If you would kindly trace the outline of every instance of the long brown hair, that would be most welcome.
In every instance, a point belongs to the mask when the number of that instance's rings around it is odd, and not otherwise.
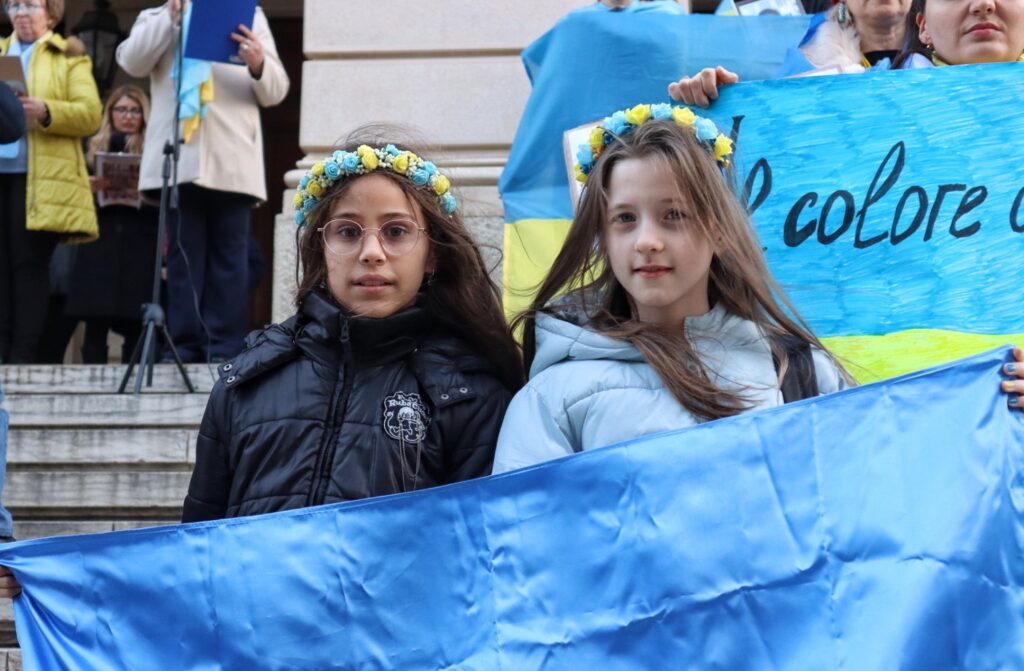
[[[474,350],[491,362],[505,386],[514,391],[523,385],[520,352],[502,313],[500,291],[488,274],[482,257],[458,212],[451,215],[444,214],[434,195],[405,178],[383,169],[372,173],[392,180],[423,211],[434,263],[434,269],[429,288],[425,293],[426,307],[436,319],[470,343]],[[298,259],[296,305],[300,306],[307,297],[318,291],[330,300],[337,301],[321,288],[327,281],[327,268],[323,238],[317,230],[325,224],[335,201],[343,196],[359,176],[338,181],[319,201],[311,213],[308,224],[297,232]],[[345,143],[340,149],[353,152],[359,145],[383,146],[384,142],[365,138]],[[400,143],[400,147],[424,155],[405,143]]]
[[[646,158],[673,174],[684,202],[688,203],[687,222],[697,226],[715,248],[710,268],[709,299],[722,303],[728,312],[754,322],[766,336],[788,334],[824,350],[771,276],[748,215],[735,195],[732,179],[725,179],[713,157],[696,140],[691,132],[669,121],[651,121],[612,141],[595,164],[582,193],[578,211],[565,243],[529,308],[514,319],[514,328],[523,327],[524,363],[528,371],[536,351],[535,322],[538,313],[558,314],[551,301],[562,292],[572,292],[571,305],[586,316],[586,326],[599,333],[632,343],[654,369],[670,393],[684,408],[700,418],[713,419],[738,414],[751,406],[741,395],[719,389],[684,335],[685,326],[671,329],[637,320],[632,300],[616,278],[607,260],[604,232],[607,224],[608,185],[612,171],[621,160]],[[780,381],[788,364],[785,351],[771,338],[773,352],[779,361]]]
[[[115,89],[108,97],[104,107],[102,124],[99,130],[89,141],[86,157],[86,161],[90,168],[94,167],[96,153],[108,151],[110,139],[114,129],[112,116],[113,108],[122,97],[129,97],[140,105],[143,113],[142,120],[138,133],[131,134],[126,136],[125,150],[127,153],[142,154],[145,131],[149,117],[149,101],[147,96],[139,87],[132,85],[122,85]]]

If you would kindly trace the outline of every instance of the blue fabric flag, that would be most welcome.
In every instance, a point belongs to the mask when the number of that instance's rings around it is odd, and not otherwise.
[[[25,669],[184,669],[623,670],[671,668],[769,670],[1024,669],[1024,414],[1009,409],[998,387],[1007,350],[998,350],[935,369],[786,406],[637,440],[503,475],[410,494],[218,522],[29,541],[0,547],[0,563],[12,567],[25,592],[14,604]]]
[[[561,152],[562,132],[638,103],[668,101],[667,84],[706,67],[721,65],[739,74],[743,81],[772,78],[780,66],[788,48],[798,43],[808,27],[810,17],[741,17],[689,15],[676,3],[635,3],[615,13],[599,3],[568,14],[523,52],[522,58],[534,89],[523,115],[499,184],[507,222],[523,219],[572,218],[572,209],[567,189],[567,173]]]

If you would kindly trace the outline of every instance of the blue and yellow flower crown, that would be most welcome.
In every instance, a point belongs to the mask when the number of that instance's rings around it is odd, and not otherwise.
[[[408,178],[413,184],[427,188],[435,195],[443,212],[450,215],[456,211],[457,201],[452,193],[449,179],[438,171],[434,164],[409,151],[399,149],[390,144],[377,148],[362,144],[353,152],[339,150],[314,164],[300,179],[294,199],[296,226],[306,225],[308,215],[319,200],[339,180],[358,175],[365,175],[377,170],[385,170]]]
[[[616,112],[603,120],[601,125],[592,130],[587,143],[580,144],[576,155],[575,176],[577,181],[585,183],[595,163],[603,151],[615,138],[631,131],[649,120],[672,120],[680,127],[692,129],[696,138],[715,159],[723,170],[728,167],[730,158],[733,152],[733,141],[727,136],[721,133],[715,124],[709,119],[696,115],[688,107],[663,104],[639,104],[629,109]]]

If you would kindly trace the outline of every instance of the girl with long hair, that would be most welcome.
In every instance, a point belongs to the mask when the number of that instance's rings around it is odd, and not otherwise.
[[[315,163],[301,181],[296,197],[300,275],[294,317],[249,337],[245,352],[221,366],[198,436],[196,465],[184,506],[183,522],[256,514],[412,490],[489,474],[502,415],[522,379],[518,349],[501,312],[499,293],[461,218],[449,181],[433,164],[405,148],[363,138]]]
[[[141,332],[141,306],[151,300],[157,245],[158,210],[144,202],[140,207],[109,205],[97,208],[100,236],[98,241],[77,251],[71,273],[64,313],[68,318],[84,321],[86,326],[82,352],[83,363],[91,364],[108,363],[108,336],[111,331],[124,337],[120,360],[126,363]],[[100,129],[89,141],[86,156],[87,165],[95,174],[97,152],[142,155],[150,102],[142,90],[132,85],[122,85],[107,97]],[[97,193],[108,186],[106,179],[95,175],[89,178],[92,190]]]
[[[682,107],[641,105],[609,117],[580,150],[577,176],[585,184],[575,219],[563,247],[529,308],[516,319],[524,333],[524,363],[531,379],[512,402],[499,438],[494,471],[502,472],[648,434],[675,429],[842,389],[853,381],[809,329],[770,274],[747,212],[735,195],[727,166],[732,144],[711,122]]]

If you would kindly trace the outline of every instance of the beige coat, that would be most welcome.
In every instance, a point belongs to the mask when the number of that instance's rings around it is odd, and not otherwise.
[[[209,105],[207,114],[188,144],[182,145],[178,170],[178,184],[192,183],[206,188],[249,195],[260,201],[267,199],[259,108],[276,105],[284,99],[289,89],[289,80],[281,62],[266,18],[261,9],[257,8],[252,29],[263,45],[265,61],[261,79],[254,79],[245,66],[217,63],[213,64],[214,98]],[[172,22],[169,10],[164,6],[140,12],[128,38],[117,49],[117,62],[128,73],[137,77],[149,76],[151,84],[152,110],[146,132],[140,179],[140,189],[160,189],[162,181],[163,146],[171,139],[175,106],[175,85],[171,77],[178,31]]]

